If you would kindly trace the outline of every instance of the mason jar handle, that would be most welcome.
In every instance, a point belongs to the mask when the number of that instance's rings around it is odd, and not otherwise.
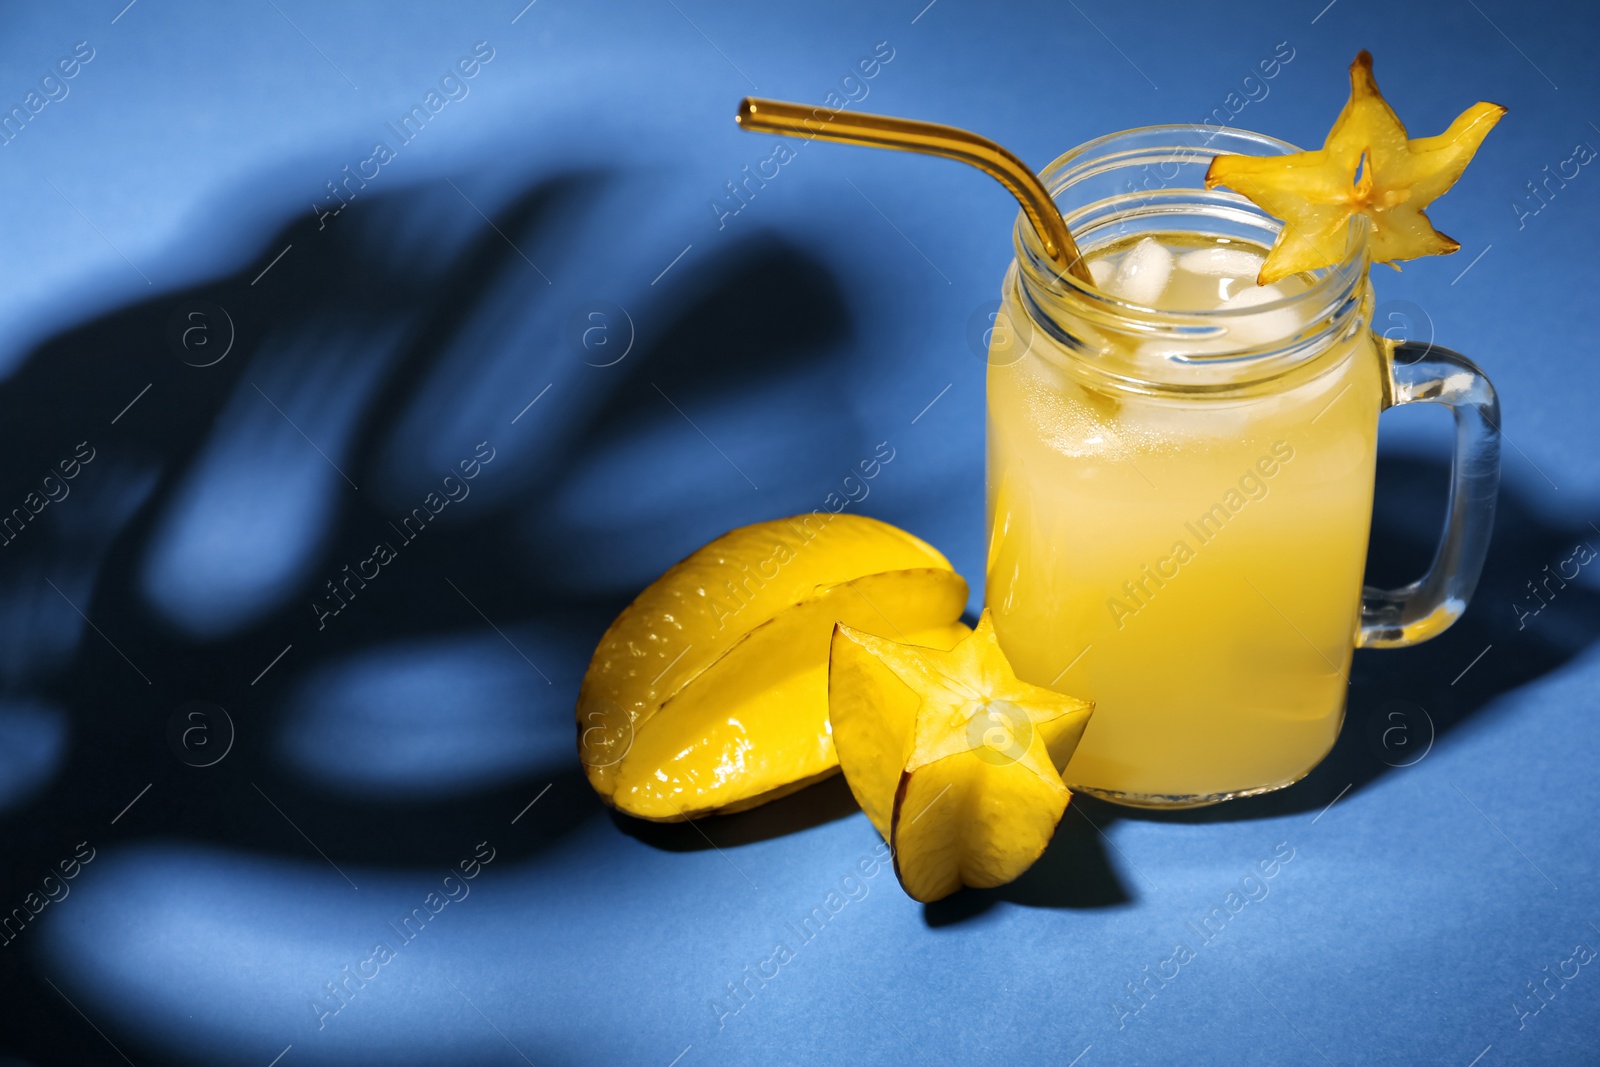
[[[1455,442],[1448,509],[1441,542],[1427,571],[1420,579],[1397,589],[1364,588],[1357,647],[1392,648],[1417,644],[1443,632],[1464,612],[1480,578],[1493,526],[1500,472],[1499,404],[1493,385],[1480,369],[1459,353],[1435,345],[1379,339],[1387,374],[1385,408],[1419,402],[1447,405],[1454,417]]]

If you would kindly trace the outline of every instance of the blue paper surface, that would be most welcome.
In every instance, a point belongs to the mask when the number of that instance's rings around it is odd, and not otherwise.
[[[16,914],[0,945],[0,1051],[23,1063],[926,1064],[1585,1064],[1600,1059],[1600,900],[1596,894],[1600,571],[1529,593],[1581,543],[1600,547],[1600,453],[1593,425],[1600,176],[1594,14],[1553,3],[974,4],[966,0],[756,6],[695,1],[203,5],[119,1],[20,7],[0,15],[0,108],[23,108],[0,137],[5,256],[0,256],[0,508],[47,499],[0,554],[0,918]],[[1450,632],[1414,650],[1357,654],[1343,738],[1323,766],[1283,793],[1191,813],[1152,816],[1075,798],[1046,856],[1014,885],[917,905],[881,864],[880,840],[838,778],[757,811],[672,828],[606,813],[576,763],[571,711],[588,655],[611,616],[666,567],[726,528],[819,507],[882,441],[895,453],[856,508],[933,541],[982,595],[983,363],[968,322],[999,295],[1016,204],[970,167],[890,153],[749,135],[731,121],[744,94],[850,106],[964,125],[998,139],[1036,167],[1100,133],[1237,111],[1232,124],[1315,146],[1345,100],[1345,66],[1362,46],[1412,133],[1432,135],[1479,98],[1511,108],[1459,184],[1430,214],[1461,252],[1375,273],[1383,325],[1463,350],[1494,378],[1504,407],[1504,480],[1495,542],[1475,603]],[[1449,420],[1411,409],[1386,414],[1371,579],[1397,585],[1426,566],[1444,506]]]

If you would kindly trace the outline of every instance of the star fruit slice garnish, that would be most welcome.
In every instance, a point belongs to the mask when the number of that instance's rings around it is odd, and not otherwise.
[[[1350,66],[1351,95],[1320,150],[1273,157],[1221,155],[1214,158],[1205,177],[1205,187],[1228,186],[1285,223],[1257,278],[1263,286],[1295,273],[1335,265],[1342,258],[1348,221],[1355,213],[1364,214],[1372,223],[1370,247],[1373,261],[1386,263],[1458,251],[1460,243],[1435,229],[1423,210],[1455,183],[1506,107],[1481,101],[1460,114],[1442,135],[1413,139],[1380,92],[1373,76],[1371,55],[1364,49]]]
[[[987,610],[974,631],[948,652],[877,637],[842,624],[835,626],[829,670],[829,719],[840,766],[862,810],[893,848],[895,871],[907,894],[923,903],[938,900],[963,886],[992,887],[1012,881],[1039,859],[1071,799],[1061,776],[1091,716],[1093,704],[1018,680],[1000,648]]]

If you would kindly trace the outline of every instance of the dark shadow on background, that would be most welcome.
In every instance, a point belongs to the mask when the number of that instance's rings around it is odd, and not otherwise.
[[[0,874],[0,900],[20,900],[75,840],[124,846],[159,837],[304,861],[315,856],[289,820],[306,829],[332,863],[433,871],[492,834],[505,863],[532,860],[604,810],[573,759],[532,765],[512,781],[452,793],[328,789],[286,768],[275,743],[295,678],[392,643],[494,633],[534,622],[566,631],[571,640],[537,669],[550,679],[534,710],[572,728],[572,704],[589,652],[608,622],[637,590],[629,577],[593,590],[545,582],[505,504],[426,531],[395,563],[403,571],[373,583],[320,633],[309,606],[317,581],[364,554],[393,515],[374,495],[341,489],[332,526],[319,532],[309,588],[230,634],[192,636],[165,622],[141,598],[138,579],[158,518],[260,352],[260,339],[314,320],[410,320],[356,429],[350,468],[358,483],[381,456],[389,423],[498,277],[528,269],[516,247],[565,219],[605,176],[584,172],[530,187],[453,248],[451,259],[417,279],[414,232],[400,242],[388,230],[438,206],[437,189],[396,191],[370,197],[321,230],[313,220],[289,226],[266,239],[255,262],[235,275],[118,310],[44,341],[0,388],[1,501],[20,500],[75,442],[88,436],[105,447],[73,489],[82,494],[91,477],[128,482],[162,472],[134,510],[109,508],[95,531],[105,548],[92,554],[47,511],[0,560],[0,596],[12,591],[10,610],[0,611],[4,695],[65,708],[68,738],[56,778],[0,814],[8,860]],[[824,381],[851,333],[839,284],[820,262],[754,230],[711,253],[677,293],[677,315],[654,330],[622,373],[588,379],[590,414],[571,426],[565,456],[549,456],[523,487],[521,501],[549,499],[571,468],[566,459],[595,450],[658,403],[651,380],[693,397],[807,376]],[[0,983],[9,1016],[31,1020],[28,1029],[7,1027],[0,1049],[43,1062],[118,1062],[100,1037],[39,977],[38,961],[17,948],[0,954]],[[729,845],[776,836],[841,817],[855,809],[841,778],[788,801],[722,821],[712,834]],[[226,707],[239,731],[228,758],[211,768],[186,767],[167,747],[165,725],[173,709],[195,699]],[[186,365],[167,340],[173,312],[197,300],[228,309],[236,339],[228,358],[204,370]],[[623,532],[603,548],[659,574],[662,527],[659,522]],[[827,448],[794,450],[791,478],[813,492],[838,465]],[[848,404],[808,412],[814,441],[848,440],[854,428]],[[593,551],[588,532],[545,522],[536,540],[570,555]],[[120,1034],[119,1042],[140,1062],[210,1055]],[[580,358],[554,337],[546,351],[486,352],[487,359],[548,362]],[[49,589],[13,591],[19,576],[35,572],[84,595],[64,604]],[[624,829],[663,848],[689,847],[676,831],[619,820]],[[150,788],[114,830],[108,820],[148,783]],[[151,391],[113,428],[109,419],[148,384]],[[683,497],[676,518],[707,511],[693,495]],[[262,267],[287,244],[295,248],[257,285]],[[568,1050],[532,1050],[541,1062],[561,1062]],[[60,654],[44,655],[40,642],[51,633]],[[116,644],[82,625],[78,608]],[[263,672],[278,650],[293,645],[284,661]],[[52,506],[65,516],[85,495]],[[418,471],[424,490],[440,473]],[[728,526],[749,519],[728,509]],[[472,592],[469,604],[446,581]]]
[[[567,476],[558,484],[530,493],[515,522],[526,547],[519,560],[529,581],[568,598],[604,597],[619,608],[675,561],[737,525],[821,506],[829,472],[851,470],[864,437],[844,389],[841,356],[856,336],[838,280],[806,250],[759,231],[716,261],[697,268],[697,283],[687,290],[658,338],[606,372],[618,382],[604,405],[563,439],[547,463]],[[760,427],[759,453],[774,461],[757,467],[744,457],[735,470],[725,432],[753,422]],[[649,481],[632,494],[617,494],[609,476],[619,453],[650,471]],[[688,452],[666,451],[672,439],[687,444]]]

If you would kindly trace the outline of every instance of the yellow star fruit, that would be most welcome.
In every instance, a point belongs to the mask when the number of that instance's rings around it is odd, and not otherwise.
[[[1460,243],[1435,229],[1423,210],[1455,183],[1506,107],[1481,101],[1460,114],[1442,135],[1413,139],[1380,92],[1373,76],[1371,55],[1364,49],[1350,66],[1351,95],[1320,150],[1273,157],[1222,155],[1213,160],[1204,179],[1207,188],[1226,185],[1285,223],[1257,279],[1264,286],[1295,273],[1335,265],[1342,257],[1349,218],[1359,213],[1370,219],[1372,261],[1386,263],[1458,251]]]
[[[605,802],[637,818],[667,822],[747,809],[797,790],[839,770],[828,725],[827,669],[835,622],[948,649],[970,631],[959,619],[969,595],[966,583],[935,548],[905,531],[862,515],[817,513],[743,526],[703,546],[650,585],[616,618],[601,639],[581,686],[576,709],[580,758],[591,784]]]
[[[893,848],[896,873],[908,895],[924,903],[940,899],[963,886],[994,887],[1011,881],[1028,869],[1046,849],[1071,796],[1060,777],[1092,714],[1092,704],[1017,680],[997,641],[987,610],[975,630],[948,652],[873,636],[841,623],[835,626],[829,670],[829,718],[840,767],[865,814]]]

